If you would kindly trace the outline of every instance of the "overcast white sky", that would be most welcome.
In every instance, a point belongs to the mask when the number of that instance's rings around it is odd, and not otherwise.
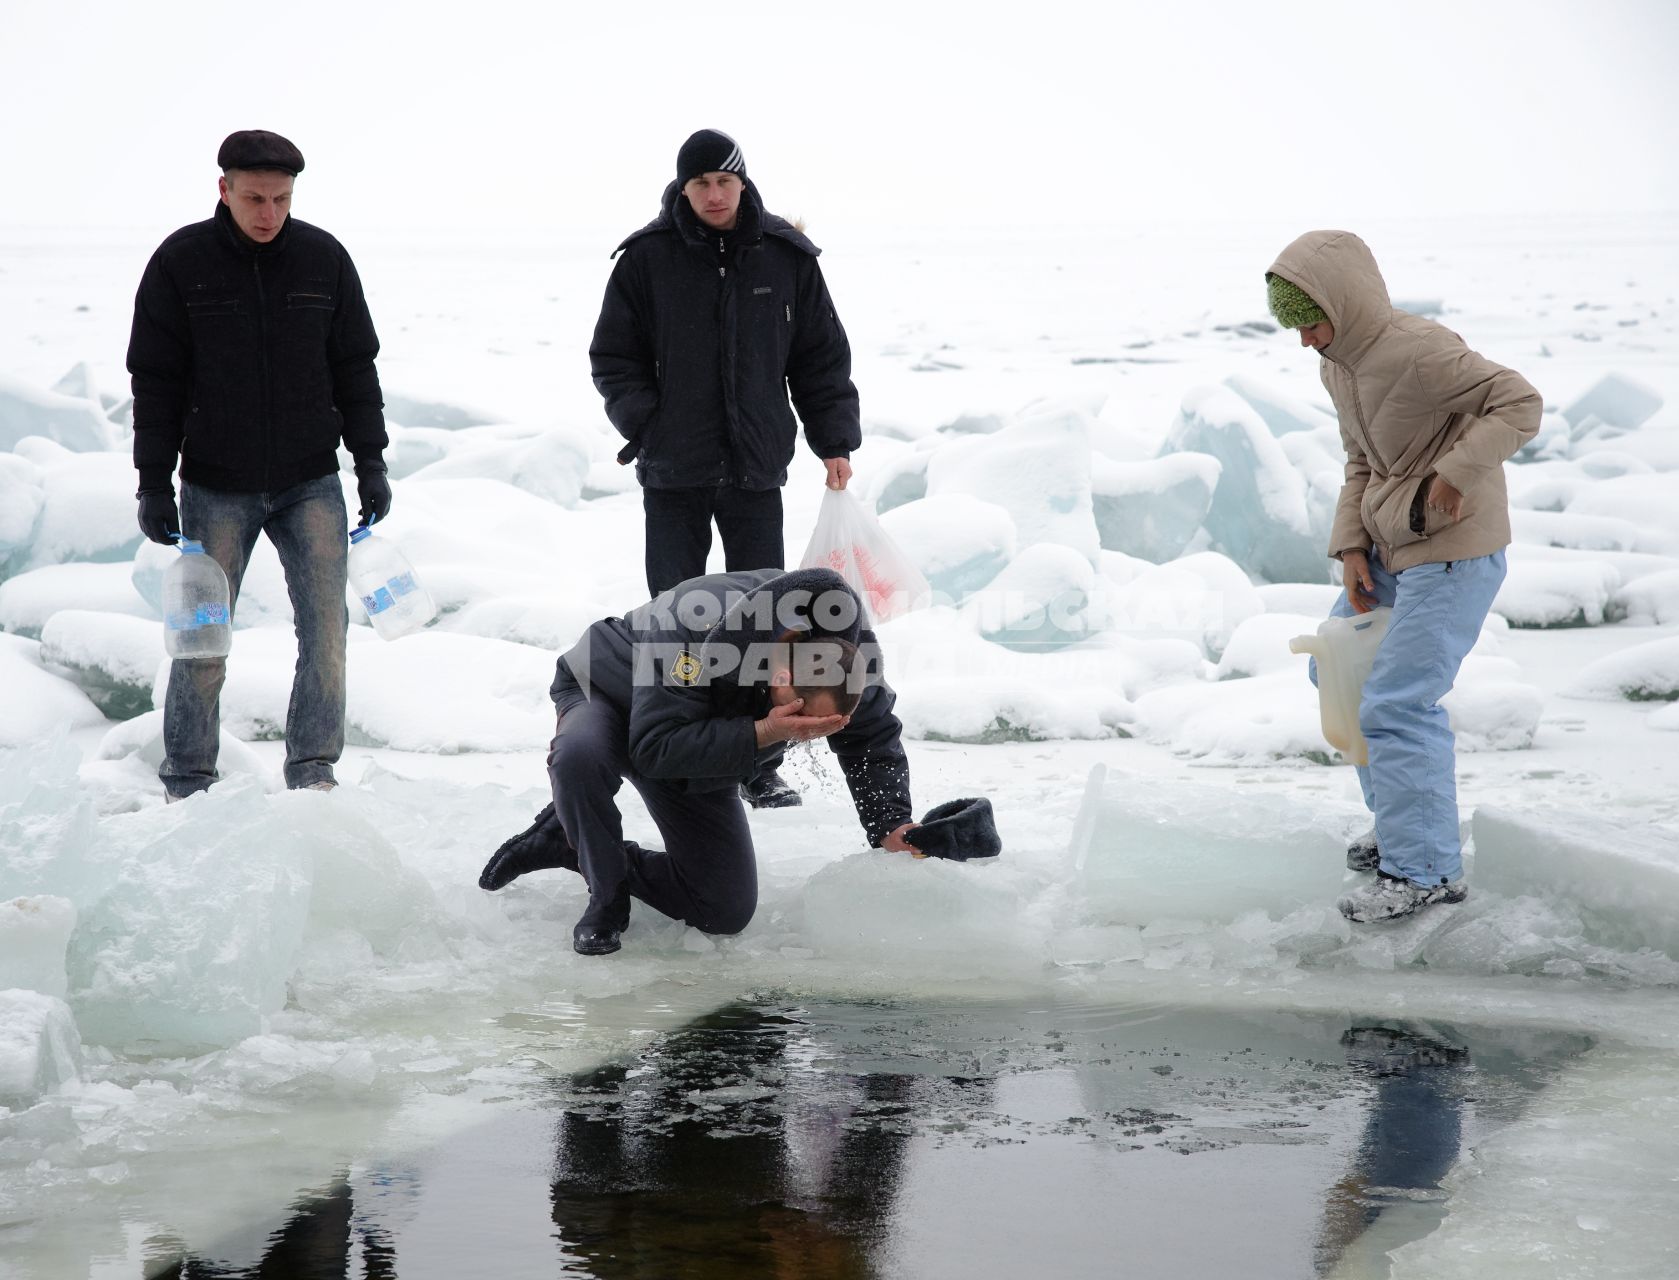
[[[219,140],[234,128],[267,127],[293,138],[309,161],[296,201],[298,215],[329,227],[413,232],[476,226],[624,233],[650,216],[683,136],[704,125],[733,133],[772,209],[860,227],[1067,224],[1277,215],[1326,226],[1379,216],[1679,210],[1679,4],[1671,0],[1474,0],[1366,3],[1203,3],[817,4],[623,3],[615,6],[295,0],[282,4],[39,0],[9,6],[0,24],[0,224],[116,225],[165,231],[209,213]]]

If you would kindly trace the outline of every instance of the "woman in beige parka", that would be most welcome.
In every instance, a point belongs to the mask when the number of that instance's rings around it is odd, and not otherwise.
[[[1503,463],[1538,432],[1541,397],[1522,376],[1475,353],[1454,332],[1435,322],[1394,308],[1369,246],[1350,232],[1326,230],[1300,236],[1280,254],[1266,275],[1272,313],[1320,355],[1320,374],[1336,410],[1348,462],[1327,552],[1342,562],[1344,590],[1331,615],[1348,616],[1388,605],[1393,611],[1360,703],[1360,725],[1369,745],[1369,765],[1357,768],[1364,798],[1376,821],[1373,836],[1349,849],[1349,867],[1377,872],[1374,880],[1339,900],[1341,913],[1359,923],[1405,916],[1431,904],[1465,899],[1455,784],[1454,739],[1441,701],[1476,639],[1505,575],[1510,526]]]

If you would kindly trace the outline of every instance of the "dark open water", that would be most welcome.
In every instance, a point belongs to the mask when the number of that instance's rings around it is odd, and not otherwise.
[[[1385,1275],[1384,1250],[1433,1229],[1446,1208],[1437,1185],[1462,1150],[1520,1113],[1558,1065],[1590,1046],[1583,1037],[1387,1020],[1009,1004],[895,1006],[787,999],[729,1006],[656,1038],[634,1056],[573,1077],[533,1077],[528,1095],[493,1109],[494,1118],[424,1154],[323,1172],[322,1187],[302,1197],[258,1264],[229,1265],[205,1256],[159,1256],[146,1274],[186,1280],[423,1280],[428,1277],[835,1277],[1276,1277]]]

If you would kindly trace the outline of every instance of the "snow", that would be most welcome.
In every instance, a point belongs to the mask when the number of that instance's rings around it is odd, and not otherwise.
[[[157,619],[160,613],[135,590],[132,566],[121,563],[96,564],[76,562],[32,570],[0,582],[0,625],[6,632],[38,639],[48,619],[62,610],[80,609]]]
[[[66,994],[65,951],[76,921],[75,906],[67,899],[49,895],[21,897],[0,903],[0,989],[18,989],[34,991],[62,999]]]
[[[9,374],[0,374],[0,449],[15,450],[20,442],[30,437],[40,437],[76,452],[95,452],[109,449],[118,443],[119,434],[97,404],[87,398],[32,387]]]
[[[1659,625],[1679,622],[1679,569],[1650,574],[1627,582],[1612,594],[1606,613],[1612,620],[1637,625]]]
[[[1520,545],[1507,554],[1507,575],[1491,608],[1514,626],[1531,627],[1595,626],[1603,622],[1610,597],[1621,584],[1620,574],[1606,561],[1561,562],[1530,558]]]
[[[1013,519],[1005,508],[966,494],[952,493],[910,500],[883,510],[880,525],[927,579],[936,599],[957,603],[989,583],[1015,558],[1018,540]]]
[[[586,376],[559,375],[540,338],[586,345],[604,259],[553,247],[515,273],[458,263],[461,315],[440,316],[432,251],[357,250],[381,328],[397,505],[384,525],[443,610],[426,631],[386,644],[351,606],[346,752],[336,793],[286,794],[279,775],[295,645],[279,560],[260,539],[245,578],[223,700],[222,783],[185,804],[162,804],[158,582],[174,551],[139,540],[118,400],[133,273],[83,267],[105,328],[33,336],[29,304],[5,313],[8,405],[53,405],[92,434],[78,448],[41,425],[0,449],[0,1081],[0,1214],[50,1239],[65,1208],[116,1223],[147,1194],[171,1237],[199,1241],[270,1212],[311,1179],[434,1119],[448,1099],[517,1094],[534,1071],[581,1069],[633,1049],[635,1034],[762,989],[900,1002],[1011,992],[1123,1009],[1176,1004],[1269,1011],[1369,1009],[1580,1032],[1596,1045],[1515,1123],[1460,1161],[1438,1231],[1396,1254],[1395,1275],[1475,1274],[1483,1256],[1525,1275],[1542,1248],[1583,1274],[1663,1275],[1660,1178],[1675,1022],[1673,733],[1679,689],[1679,539],[1673,366],[1607,311],[1546,316],[1545,294],[1671,271],[1672,220],[1624,245],[1620,230],[1535,230],[1517,254],[1503,240],[1440,243],[1441,228],[1389,229],[1373,240],[1392,279],[1452,300],[1451,325],[1569,406],[1506,471],[1514,504],[1510,578],[1446,705],[1457,737],[1471,898],[1413,921],[1356,932],[1334,912],[1347,837],[1368,827],[1353,774],[1322,742],[1314,693],[1286,639],[1312,631],[1337,598],[1341,567],[1323,557],[1341,447],[1310,353],[1260,327],[1254,277],[1286,235],[1184,236],[1147,331],[1083,240],[1051,246],[1068,267],[1043,294],[1044,248],[915,248],[833,245],[824,258],[854,342],[866,424],[854,484],[936,586],[938,603],[880,627],[921,813],[943,799],[984,793],[995,803],[1005,853],[984,865],[920,862],[869,851],[825,747],[790,753],[804,808],[751,814],[763,898],[741,936],[711,939],[639,908],[620,955],[586,962],[566,945],[585,893],[577,876],[549,871],[487,896],[474,883],[485,856],[544,802],[554,657],[591,621],[639,603],[641,500]],[[821,501],[820,467],[802,446],[785,493],[787,546],[802,547]],[[7,235],[3,265],[25,299],[52,259]],[[211,1166],[210,1186],[168,1196],[161,1166]],[[285,1194],[241,1202],[251,1169],[273,1165]],[[626,834],[654,841],[652,821],[625,787]],[[524,297],[531,278],[567,272],[561,301]],[[484,349],[518,325],[519,359]]]
[[[0,990],[0,1107],[26,1108],[45,1095],[77,1079],[80,1069],[80,1046],[71,1012],[61,999],[32,990]]]
[[[1588,663],[1563,690],[1564,695],[1573,698],[1622,698],[1638,701],[1673,701],[1679,698],[1679,635],[1637,643]]]

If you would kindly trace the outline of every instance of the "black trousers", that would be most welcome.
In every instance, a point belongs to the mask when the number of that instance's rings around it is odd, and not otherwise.
[[[630,767],[626,715],[602,697],[589,698],[571,681],[556,688],[557,729],[547,758],[556,815],[579,856],[580,869],[590,889],[590,906],[582,922],[622,927],[626,920],[609,918],[623,889],[664,914],[710,933],[731,934],[746,928],[757,904],[755,853],[738,787],[733,781],[720,790],[691,793],[680,783],[641,777]],[[615,796],[626,778],[641,795],[667,846],[664,852],[625,842]]]
[[[704,575],[712,540],[711,525],[715,518],[725,554],[725,572],[785,567],[782,528],[783,513],[780,489],[746,490],[723,485],[699,488],[643,489],[646,524],[645,564],[650,597],[691,578]]]

